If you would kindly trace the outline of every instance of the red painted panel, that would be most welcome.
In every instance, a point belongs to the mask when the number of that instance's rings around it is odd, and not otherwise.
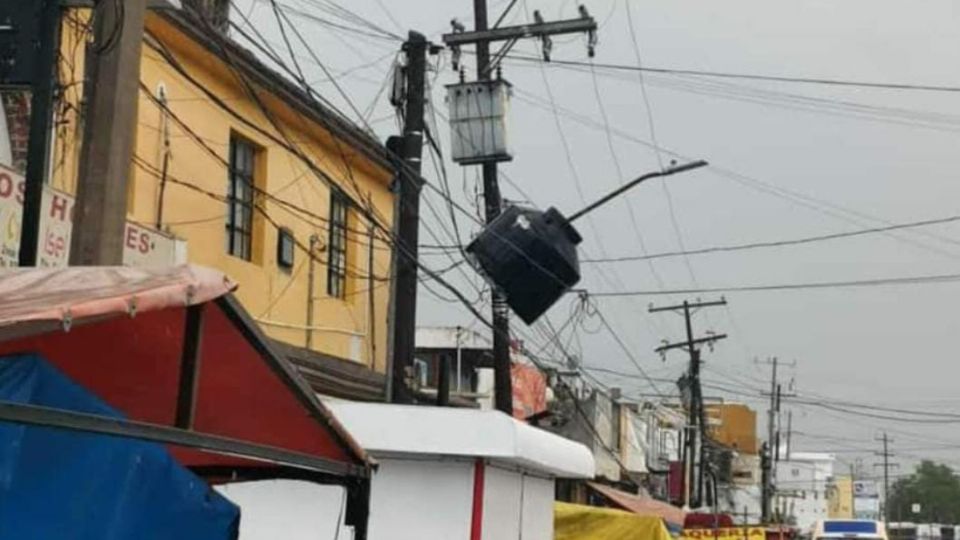
[[[342,461],[351,461],[347,454],[318,421],[310,416],[308,410],[272,370],[218,307],[208,305],[205,314],[195,426],[197,430],[276,446]]]
[[[483,508],[483,503],[485,488],[485,462],[481,459],[477,459],[475,463],[474,474],[473,494],[471,524],[471,529],[470,540],[481,540],[482,536]]]
[[[70,332],[57,332],[0,343],[0,355],[21,352],[39,352],[65,374],[132,419],[167,425],[173,425],[177,398],[185,309],[177,308],[140,314],[133,318],[121,317],[73,328]],[[283,382],[216,304],[208,303],[205,307],[198,392],[194,430],[269,445],[345,462],[354,461],[338,443],[334,433],[316,419]],[[188,465],[250,464],[248,460],[179,448],[172,449],[178,460]]]
[[[69,377],[133,419],[169,425],[174,421],[185,310],[180,308],[142,313],[134,318],[118,317],[101,322],[73,327],[69,332],[57,332],[0,343],[0,354],[20,352],[38,352]]]

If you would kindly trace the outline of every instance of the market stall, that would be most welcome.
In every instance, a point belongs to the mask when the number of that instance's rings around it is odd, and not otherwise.
[[[595,467],[593,456],[585,446],[534,427],[497,411],[367,403],[330,402],[329,407],[379,464],[371,482],[369,539],[374,540],[467,539],[474,540],[553,540],[553,509],[556,478],[593,478]]]
[[[291,477],[323,485],[336,485],[344,492],[344,526],[353,528],[357,538],[365,538],[368,479],[372,465],[364,452],[275,351],[231,293],[236,286],[219,272],[192,265],[157,269],[111,268],[22,269],[0,273],[0,366],[9,371],[29,357],[32,370],[82,390],[85,397],[78,402],[37,401],[29,398],[37,393],[17,392],[17,378],[7,378],[8,391],[0,397],[0,425],[19,428],[0,432],[10,475],[26,463],[8,450],[18,443],[13,434],[27,430],[48,430],[133,444],[151,442],[150,456],[159,448],[173,458],[170,462],[209,484]],[[76,508],[94,508],[103,501],[89,498],[83,488],[95,480],[96,469],[89,469],[83,477],[41,476],[31,483],[0,482],[0,513],[27,490],[54,489],[61,495],[55,504],[70,505],[75,524],[86,519]],[[51,468],[75,456],[76,446],[48,446],[46,458]],[[95,401],[103,407],[81,406]],[[127,512],[121,504],[113,510]]]

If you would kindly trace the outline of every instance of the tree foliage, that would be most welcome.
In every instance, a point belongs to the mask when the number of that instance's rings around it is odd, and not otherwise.
[[[933,523],[960,524],[960,480],[948,466],[924,459],[911,475],[898,480],[892,485],[889,500],[890,510],[889,517],[890,521],[908,521],[920,523]],[[921,510],[919,514],[914,514],[911,507],[919,503]]]

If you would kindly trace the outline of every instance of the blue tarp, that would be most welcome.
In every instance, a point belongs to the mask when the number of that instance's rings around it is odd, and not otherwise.
[[[77,540],[139,540],[180,539],[227,540],[238,538],[239,509],[174,460],[162,445],[125,438],[0,422],[0,540],[66,539]],[[64,409],[118,418],[123,416],[36,355],[0,357],[0,400]]]

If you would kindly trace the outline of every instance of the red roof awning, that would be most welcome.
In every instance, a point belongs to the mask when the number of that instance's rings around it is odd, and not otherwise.
[[[231,293],[236,286],[218,271],[191,266],[161,269],[103,268],[29,269],[0,273],[0,355],[23,352],[38,352],[69,377],[127,415],[131,421],[277,449],[334,465],[326,472],[341,475],[366,476],[369,462],[363,451],[273,347]],[[188,466],[241,466],[252,462],[233,453],[215,453],[179,446],[172,448],[179,460]]]
[[[588,486],[608,500],[614,505],[628,511],[634,512],[639,515],[659,517],[674,527],[683,528],[686,513],[681,509],[664,502],[630,493],[602,484],[594,482],[587,482]]]

